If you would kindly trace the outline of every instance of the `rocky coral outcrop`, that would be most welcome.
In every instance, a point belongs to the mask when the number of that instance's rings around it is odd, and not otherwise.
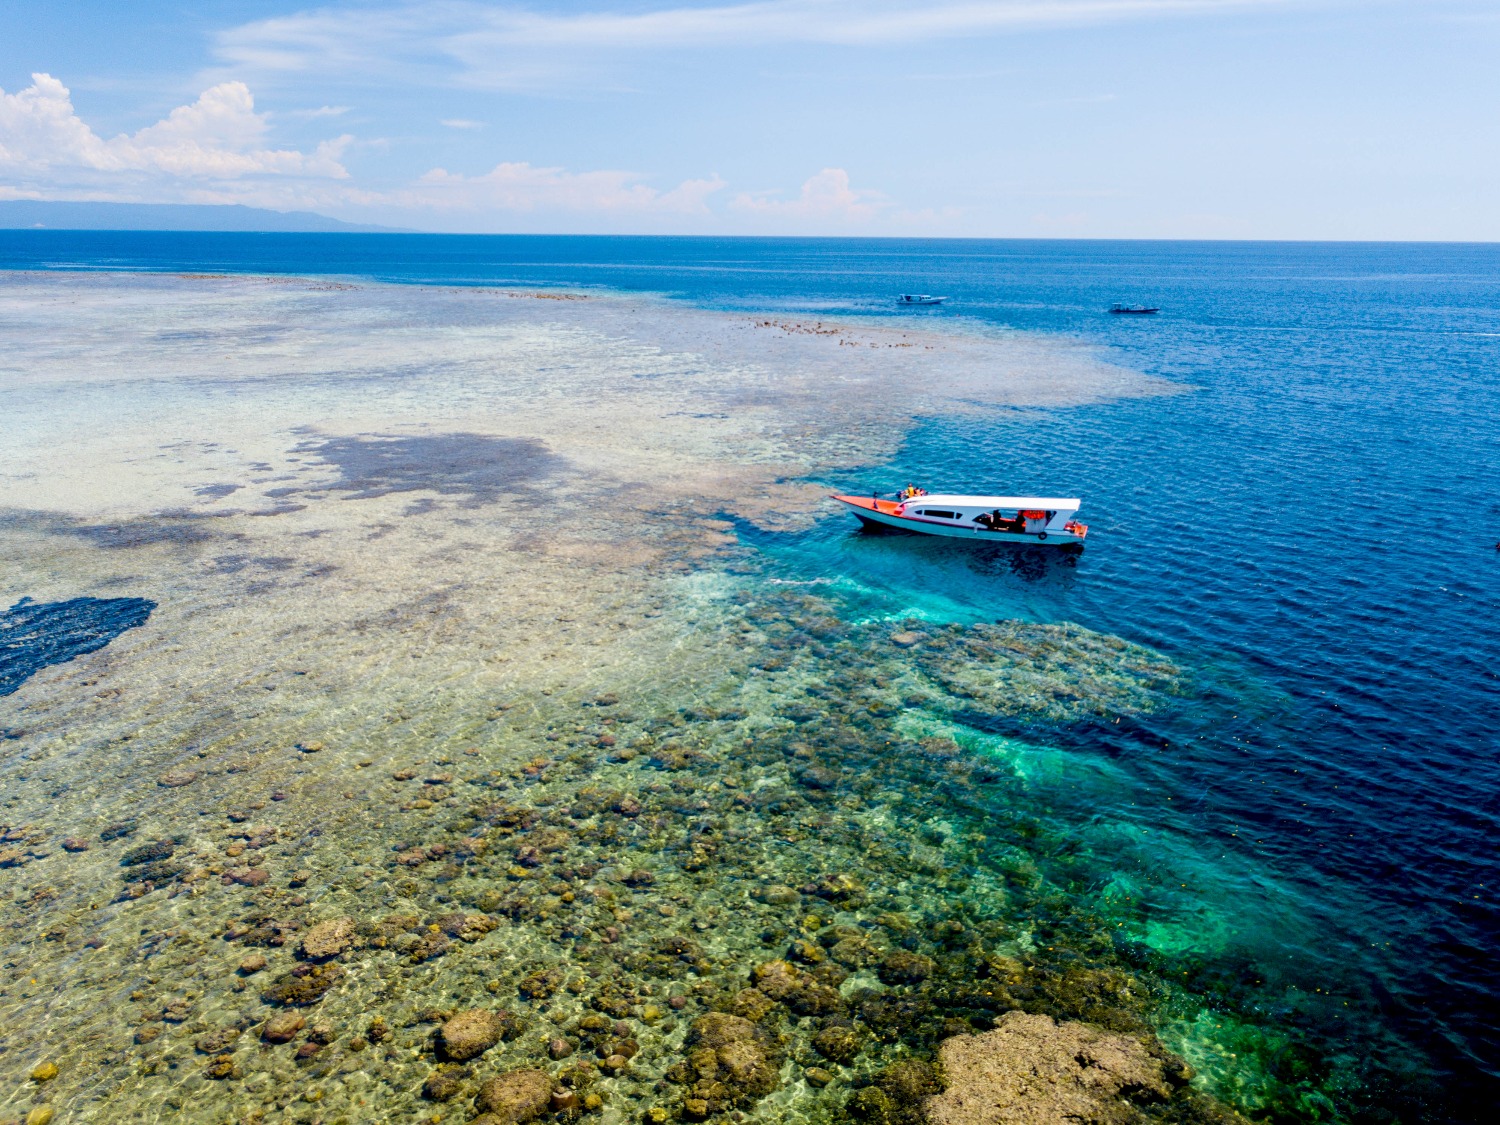
[[[355,920],[347,915],[321,922],[313,926],[303,937],[301,947],[304,956],[312,960],[328,960],[344,952],[352,945],[355,934]]]
[[[949,1038],[940,1047],[940,1059],[948,1084],[944,1093],[926,1098],[921,1107],[929,1125],[990,1125],[996,1121],[1024,1125],[1128,1125],[1145,1119],[1140,1106],[1169,1099],[1181,1071],[1168,1065],[1171,1061],[1136,1037],[1110,1033],[1081,1022],[1058,1022],[1047,1016],[1012,1011],[1003,1016],[992,1031]]]
[[[825,1027],[813,1037],[812,1046],[822,1056],[835,1062],[845,1065],[852,1063],[861,1050],[860,1037],[848,1020],[840,1023]]]
[[[996,715],[1029,714],[1058,721],[1078,720],[1090,715],[1151,711],[1164,696],[1178,689],[1183,670],[1156,652],[1073,624],[1041,625],[1012,621],[931,632],[921,644],[907,649],[907,658],[927,676],[931,685],[952,698]]]
[[[457,1013],[444,1023],[439,1033],[440,1045],[445,1056],[453,1060],[462,1061],[476,1057],[492,1047],[501,1040],[506,1024],[504,1017],[492,1011],[481,1009],[473,1009]]]
[[[285,1012],[273,1016],[266,1021],[261,1030],[261,1038],[268,1042],[277,1043],[289,1042],[307,1025],[304,1017],[294,1012]]]
[[[668,1078],[689,1086],[683,1108],[687,1116],[699,1119],[751,1103],[774,1090],[777,1084],[777,1062],[774,1057],[774,1045],[768,1033],[749,1020],[729,1013],[714,1012],[693,1020],[686,1043],[689,1057],[668,1072]]]
[[[894,950],[883,958],[877,970],[881,980],[888,984],[914,984],[922,982],[932,975],[936,965],[931,958],[902,950]]]
[[[497,920],[485,914],[479,913],[455,913],[441,916],[435,923],[443,934],[470,943],[476,942],[497,928],[499,924]]]
[[[778,959],[757,965],[752,974],[753,983],[760,992],[771,999],[785,1004],[798,1015],[822,1015],[841,1010],[844,1003],[837,990],[821,982],[817,978],[786,961]]]
[[[916,1059],[905,1059],[885,1067],[875,1078],[873,1083],[855,1091],[844,1104],[848,1117],[865,1125],[919,1125],[923,1121],[922,1102],[942,1088],[932,1064]]]
[[[539,1115],[548,1108],[551,1098],[553,1083],[547,1072],[536,1069],[521,1069],[486,1079],[481,1085],[475,1104],[482,1114],[470,1125],[518,1125]]]
[[[324,965],[312,965],[304,964],[284,975],[262,993],[262,999],[267,1003],[286,1006],[306,1006],[318,1002],[343,977],[343,971],[335,962]]]

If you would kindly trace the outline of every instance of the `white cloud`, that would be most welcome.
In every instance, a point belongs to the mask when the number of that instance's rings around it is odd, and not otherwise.
[[[485,127],[485,123],[480,121],[465,119],[444,119],[439,123],[448,128],[468,130],[477,129],[481,129]]]
[[[241,82],[225,82],[203,92],[195,103],[175,108],[166,118],[135,133],[104,140],[76,114],[67,88],[50,74],[38,73],[31,86],[12,95],[0,90],[0,170],[30,187],[88,186],[127,176],[131,182],[230,182],[257,176],[342,179],[348,175],[339,158],[352,139],[347,136],[323,142],[311,153],[265,147],[266,115],[256,113],[250,90]]]
[[[757,215],[799,220],[848,221],[864,222],[873,219],[890,205],[879,192],[853,190],[847,170],[837,168],[825,168],[805,181],[797,198],[786,201],[773,192],[743,193],[734,198],[730,205],[733,209]]]
[[[1060,26],[1199,15],[1306,4],[1311,0],[928,0],[772,0],[703,6],[670,5],[619,12],[541,13],[516,4],[485,4],[463,0],[410,0],[385,8],[323,8],[252,22],[217,34],[215,54],[239,73],[316,72],[326,76],[400,72],[406,79],[512,88],[542,84],[577,65],[580,55],[647,49],[733,47],[790,43],[885,45]]]
[[[486,174],[472,176],[450,173],[440,168],[428,172],[410,189],[391,194],[387,199],[402,206],[466,211],[549,212],[584,214],[654,213],[686,215],[708,215],[707,199],[726,185],[718,178],[688,180],[665,192],[651,186],[637,173],[612,170],[573,172],[557,167],[537,167],[525,162],[500,164]]]
[[[473,176],[436,168],[404,186],[385,188],[354,184],[340,159],[354,138],[346,136],[323,142],[310,152],[271,147],[269,114],[256,112],[250,89],[239,81],[221,83],[138,132],[105,139],[77,115],[66,86],[48,74],[36,74],[29,88],[0,98],[0,199],[51,198],[131,202],[239,203],[282,209],[308,209],[418,222],[423,214],[484,230],[519,222],[645,225],[658,229],[684,223],[691,227],[734,214],[753,224],[790,224],[810,229],[889,221],[902,215],[881,193],[853,188],[846,170],[828,167],[808,179],[793,198],[774,192],[739,193],[725,206],[709,206],[729,185],[717,175],[687,179],[669,188],[655,186],[644,173],[615,169],[581,171],[508,160]],[[455,118],[442,123],[453,128],[478,128],[484,123]]]
[[[288,111],[286,115],[291,117],[306,119],[341,116],[349,112],[350,106],[334,106],[326,105],[321,107]]]

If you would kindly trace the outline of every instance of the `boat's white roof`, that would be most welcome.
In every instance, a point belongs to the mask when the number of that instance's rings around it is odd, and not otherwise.
[[[986,509],[1021,509],[1067,511],[1077,511],[1082,501],[1076,498],[1017,497],[945,494],[929,494],[906,500],[907,506],[974,507]]]

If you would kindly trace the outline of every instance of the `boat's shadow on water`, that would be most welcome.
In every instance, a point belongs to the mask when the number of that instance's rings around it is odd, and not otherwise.
[[[849,528],[840,521],[824,521],[804,531],[771,531],[726,511],[718,517],[733,523],[740,543],[755,550],[776,569],[790,571],[804,578],[846,577],[876,589],[907,590],[915,587],[956,599],[959,604],[987,603],[996,597],[1007,603],[1006,588],[1063,593],[1076,581],[1083,548],[1076,546],[1056,546],[972,541],[916,535],[896,529]]]
[[[1027,544],[980,542],[915,535],[901,530],[868,527],[851,530],[844,538],[844,546],[857,552],[867,543],[880,546],[889,556],[900,552],[912,561],[939,567],[961,567],[975,574],[991,578],[1017,578],[1028,583],[1067,581],[1076,569],[1083,549],[1075,546],[1044,546]]]

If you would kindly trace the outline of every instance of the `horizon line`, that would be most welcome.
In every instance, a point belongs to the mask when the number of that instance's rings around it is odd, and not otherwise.
[[[208,228],[86,227],[54,227],[36,225],[21,227],[0,226],[1,233],[278,235],[285,236],[487,238],[585,238],[770,241],[778,240],[896,242],[1012,242],[1157,243],[1256,245],[1435,245],[1471,246],[1500,245],[1500,239],[1376,238],[1341,238],[1273,237],[1251,238],[1031,235],[956,235],[680,233],[481,231],[435,231],[395,228],[376,230],[229,230]]]

